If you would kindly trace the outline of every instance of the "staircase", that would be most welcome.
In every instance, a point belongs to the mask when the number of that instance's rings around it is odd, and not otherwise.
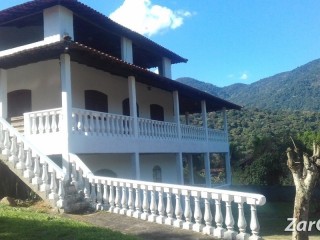
[[[18,132],[22,134],[24,133],[24,116],[18,116],[16,117],[11,117],[10,120],[11,126],[12,126],[16,129],[17,129]]]
[[[8,167],[16,175],[31,189],[40,197],[45,201],[49,203],[52,207],[60,212],[78,212],[88,209],[89,204],[84,199],[83,194],[79,193],[71,183],[65,180],[65,175],[60,167],[53,162],[50,158],[43,154],[34,146],[23,137],[20,132],[23,131],[21,121],[23,121],[23,117],[18,117],[16,118],[11,118],[14,126],[7,123],[4,119],[0,118],[0,158]]]
[[[89,208],[127,216],[191,231],[199,232],[219,239],[256,240],[262,239],[259,235],[260,228],[256,207],[264,205],[266,200],[263,195],[217,189],[168,184],[95,176],[77,156],[70,153],[69,158],[71,165],[70,181],[65,181],[66,177],[61,168],[29,142],[14,128],[0,117],[0,159],[35,192],[43,199],[60,211],[73,212]],[[246,216],[244,209],[249,207],[250,216]],[[237,214],[237,223],[233,217]],[[247,222],[250,218],[249,228]],[[251,229],[248,233],[246,228]]]

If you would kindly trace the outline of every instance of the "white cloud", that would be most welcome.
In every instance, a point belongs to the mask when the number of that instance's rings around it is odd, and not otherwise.
[[[242,73],[242,75],[240,77],[241,80],[247,80],[249,77],[247,73]]]
[[[149,36],[156,34],[166,29],[175,29],[179,27],[183,24],[185,18],[193,15],[189,11],[180,10],[174,11],[164,6],[152,4],[151,0],[125,0],[121,6],[108,16],[113,20],[141,34]]]

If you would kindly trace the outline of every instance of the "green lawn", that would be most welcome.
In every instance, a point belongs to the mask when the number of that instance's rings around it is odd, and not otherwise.
[[[62,240],[86,240],[90,239],[127,240],[139,240],[135,237],[126,235],[107,229],[94,227],[87,224],[63,218],[56,215],[51,215],[31,208],[9,207],[0,204],[0,240],[33,240],[35,239],[40,240],[44,239],[49,240],[57,239]]]
[[[293,203],[279,202],[268,202],[263,206],[258,208],[258,215],[261,228],[261,236],[266,240],[282,240],[291,239],[291,232],[285,232],[284,230],[289,223],[286,218],[292,218],[293,214],[292,215],[293,209]],[[310,240],[320,240],[320,232],[314,227],[312,232],[310,234]],[[311,213],[310,216],[310,220],[317,221],[320,217],[315,215]]]

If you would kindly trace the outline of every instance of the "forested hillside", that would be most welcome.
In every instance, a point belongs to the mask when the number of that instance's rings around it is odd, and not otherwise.
[[[286,150],[289,146],[293,146],[291,136],[301,148],[306,145],[310,147],[313,138],[320,140],[320,111],[320,59],[306,64],[291,71],[282,73],[276,75],[259,81],[249,85],[243,84],[235,84],[222,88],[190,78],[182,78],[176,80],[238,104],[245,107],[240,111],[228,111],[228,123],[231,147],[231,157],[234,173],[233,175],[236,183],[247,184],[270,185],[285,185],[292,184],[291,176],[286,165]],[[218,128],[222,127],[222,119],[217,117],[218,113],[208,113],[209,125]],[[200,115],[194,115],[193,121],[196,124],[201,121]]]
[[[290,71],[284,72],[248,85],[244,84],[234,84],[226,87],[220,88],[209,83],[204,83],[195,79],[189,78],[180,78],[176,80],[205,91],[206,91],[212,94],[246,107],[275,110],[292,110],[315,111],[320,111],[320,58]]]

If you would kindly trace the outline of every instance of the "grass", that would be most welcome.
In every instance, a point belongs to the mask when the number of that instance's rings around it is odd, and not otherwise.
[[[8,207],[0,204],[0,240],[31,240],[36,239],[40,240],[44,239],[49,240],[57,239],[62,240],[85,240],[90,239],[127,240],[138,240],[139,238],[133,236],[125,235],[121,233],[107,229],[95,227],[88,224],[63,218],[57,215],[49,214],[33,208],[15,207]]]
[[[258,208],[258,216],[261,228],[261,236],[266,240],[282,240],[291,239],[291,232],[285,232],[284,230],[289,223],[286,218],[291,218],[293,215],[293,203],[281,202],[268,202],[263,206]],[[320,233],[314,226],[313,231],[311,231],[309,235],[311,240],[319,240]],[[316,214],[310,213],[310,220],[315,221],[319,220],[320,216],[316,216]]]

